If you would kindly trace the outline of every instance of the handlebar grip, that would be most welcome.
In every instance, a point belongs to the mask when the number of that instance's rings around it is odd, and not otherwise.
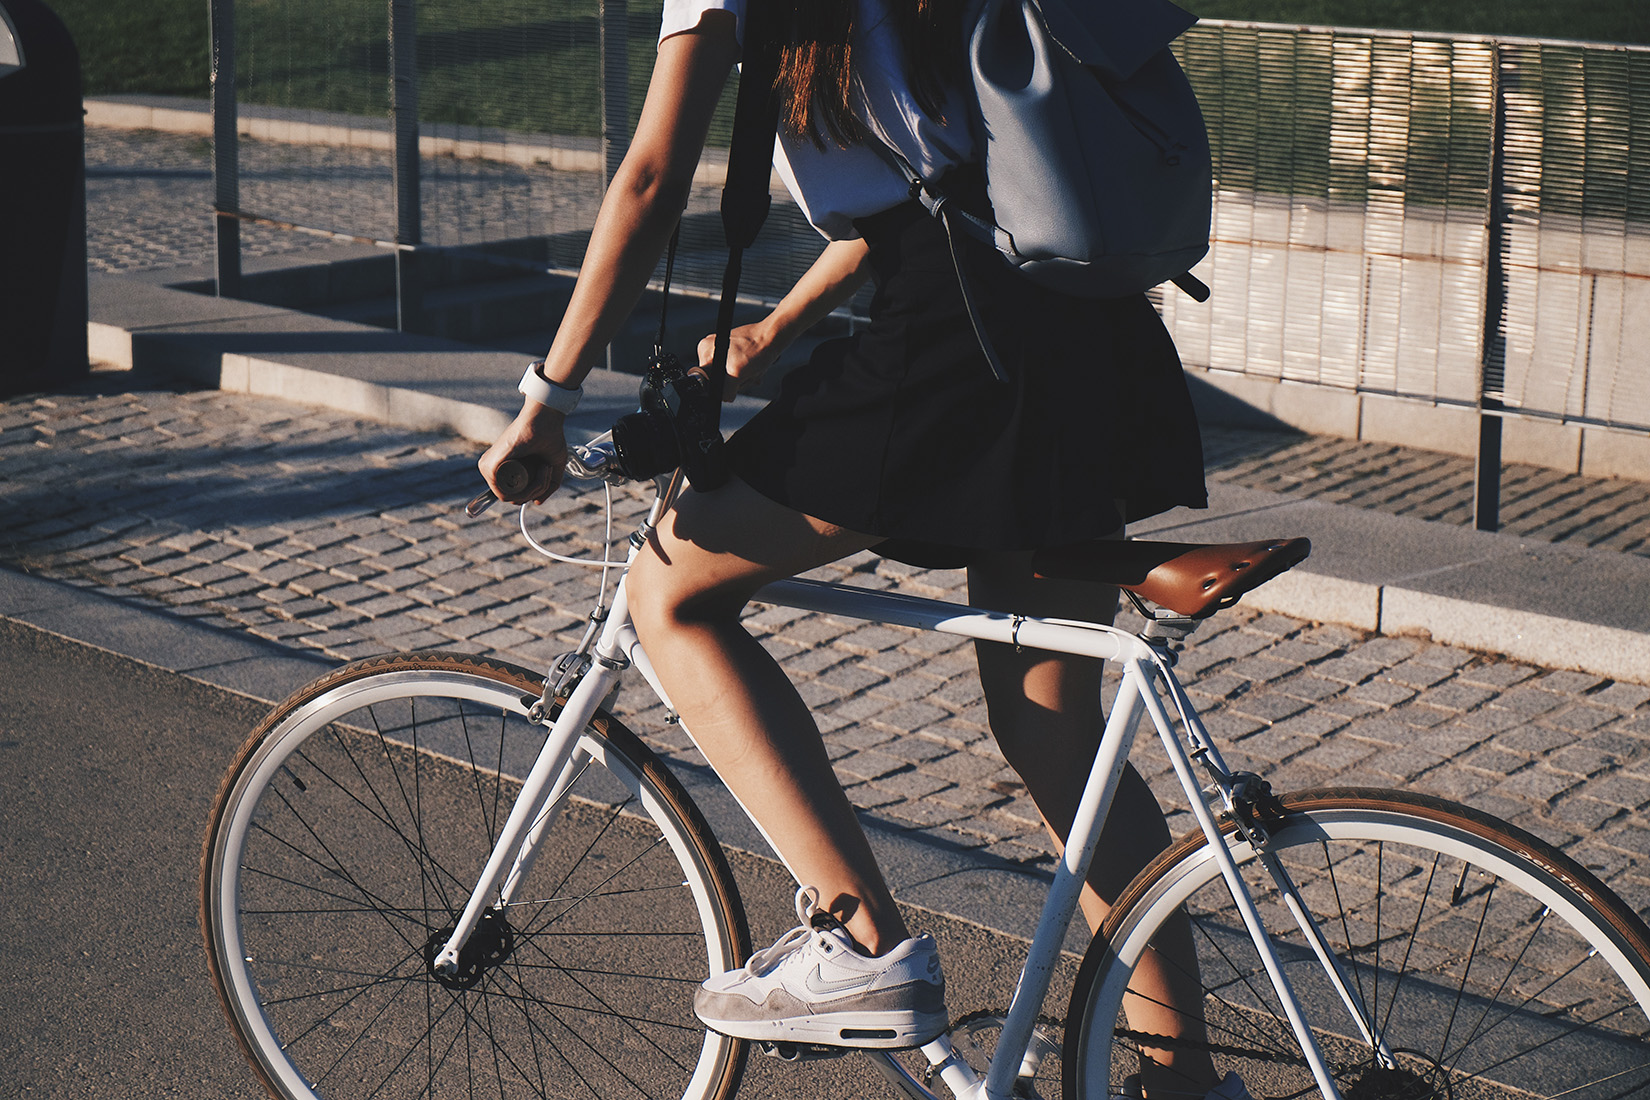
[[[502,491],[509,496],[513,496],[526,489],[532,480],[532,474],[525,462],[514,459],[506,459],[499,467],[495,475],[495,480]],[[470,501],[465,510],[468,517],[474,518],[482,514],[498,501],[498,497],[489,488]]]
[[[499,487],[508,495],[513,496],[525,489],[532,480],[531,474],[526,464],[520,460],[509,459],[501,463],[495,475],[495,480]]]

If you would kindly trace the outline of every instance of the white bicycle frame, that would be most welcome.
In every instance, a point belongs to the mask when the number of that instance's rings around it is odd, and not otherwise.
[[[1009,1100],[1104,823],[1143,715],[1150,717],[1311,1070],[1325,1100],[1341,1100],[1274,947],[1191,765],[1202,764],[1225,811],[1239,810],[1238,780],[1226,767],[1173,673],[1168,655],[1140,636],[1102,624],[1011,615],[896,593],[794,579],[769,584],[755,596],[757,601],[840,617],[905,626],[968,638],[1119,662],[1123,683],[1114,703],[986,1076],[982,1077],[956,1054],[945,1034],[922,1048],[923,1055],[957,1100]],[[621,578],[606,619],[596,619],[576,655],[591,660],[556,717],[449,940],[434,965],[455,970],[459,952],[487,908],[506,905],[534,857],[539,841],[584,763],[573,755],[580,734],[627,667],[635,666],[668,708],[670,702],[630,622],[625,584]],[[1240,839],[1259,848],[1261,860],[1359,1030],[1384,1064],[1395,1064],[1374,1023],[1280,864],[1266,853],[1263,827]],[[935,1094],[886,1054],[873,1053],[879,1069],[913,1100],[935,1100]],[[645,536],[662,516],[673,494],[660,492],[640,533]],[[627,572],[644,538],[633,537],[624,567]],[[1165,699],[1178,716],[1185,736],[1177,733]]]

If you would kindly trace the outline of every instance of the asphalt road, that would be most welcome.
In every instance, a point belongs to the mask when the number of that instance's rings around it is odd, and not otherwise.
[[[200,837],[222,772],[240,741],[266,709],[259,703],[14,623],[0,620],[0,898],[0,933],[13,975],[0,1008],[0,1096],[248,1098],[262,1095],[223,1021],[208,979],[195,915]],[[1017,940],[923,912],[912,921],[941,938],[953,1014],[1005,1006],[1019,962]],[[795,1065],[753,1056],[739,1097],[894,1095],[863,1058],[849,1057]],[[757,943],[770,942],[795,920],[788,909],[792,888],[783,870],[771,860],[735,854],[734,865]],[[1057,990],[1050,1002],[1060,1014],[1065,993]]]
[[[261,1095],[223,1022],[208,980],[196,922],[196,870],[203,827],[223,762],[263,708],[250,701],[13,623],[0,623],[0,898],[0,934],[11,975],[0,1012],[0,1094],[15,1097],[251,1097]]]

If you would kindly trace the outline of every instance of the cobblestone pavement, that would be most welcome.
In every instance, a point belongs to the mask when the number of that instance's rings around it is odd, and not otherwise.
[[[213,263],[215,252],[214,224],[210,213],[213,195],[210,142],[204,138],[156,132],[87,128],[86,135],[88,261],[91,270],[113,274]],[[242,251],[249,256],[278,255],[316,247],[315,237],[249,224],[242,229]]]
[[[212,264],[215,257],[211,144],[199,136],[93,127],[86,131],[89,265],[96,271],[118,273]],[[581,233],[593,223],[603,189],[598,173],[430,156],[421,162],[423,242],[433,246],[467,246],[513,238],[546,237],[562,243],[554,262],[575,269],[582,258]],[[261,218],[357,237],[388,241],[395,236],[393,165],[389,153],[364,149],[243,141],[240,160],[241,209]],[[810,232],[796,235],[802,223],[793,203],[776,202],[769,219],[787,224],[792,233],[767,233],[746,256],[745,292],[781,296],[818,253],[819,239]],[[677,284],[719,288],[726,257],[719,221],[686,224],[677,259]],[[326,244],[324,236],[247,220],[240,229],[243,257],[290,255]],[[685,210],[690,215],[710,215],[720,208],[720,186],[696,185]]]
[[[211,143],[201,136],[88,127],[86,134],[89,264],[98,271],[123,272],[212,263],[215,250]],[[239,190],[244,209],[269,219],[382,240],[395,235],[393,164],[389,153],[362,149],[242,141]],[[442,245],[489,239],[561,233],[588,227],[600,202],[601,180],[595,173],[516,169],[487,162],[429,158],[425,162],[424,224],[428,243]],[[242,225],[242,252],[248,256],[278,255],[315,248],[317,236],[254,222]],[[699,207],[714,209],[715,197],[700,194]]]
[[[1460,526],[1473,524],[1474,460],[1387,444],[1281,433],[1226,432],[1216,429],[1205,434],[1210,479],[1302,498],[1311,498]],[[1535,466],[1511,464],[1502,470],[1500,507],[1501,531],[1527,539],[1577,544],[1650,556],[1650,484],[1633,480],[1584,477]]]
[[[74,392],[12,399],[0,408],[0,562],[138,604],[340,659],[429,647],[491,653],[539,668],[572,644],[595,595],[596,571],[544,562],[524,546],[510,515],[465,519],[461,504],[476,488],[473,445],[263,398],[145,386],[119,373],[100,373]],[[1239,610],[1220,614],[1188,647],[1179,667],[1232,764],[1265,771],[1281,789],[1335,782],[1403,786],[1467,801],[1564,845],[1644,911],[1650,897],[1650,687],[1549,670],[1415,640]],[[837,770],[857,804],[880,821],[1006,860],[1035,863],[1048,859],[1027,797],[992,745],[968,645],[940,636],[759,606],[746,621],[794,677],[818,717]],[[600,488],[573,487],[533,514],[539,539],[562,553],[599,553],[603,512]],[[960,572],[919,570],[861,554],[820,574],[941,597],[960,595]],[[658,707],[634,692],[621,698],[619,712],[656,746],[684,762],[700,761]],[[637,494],[615,494],[621,536],[644,504]],[[1241,433],[1220,435],[1226,469],[1244,469]],[[1168,767],[1156,745],[1142,743],[1136,760],[1156,780]],[[1247,443],[1262,454],[1280,442],[1264,436]]]

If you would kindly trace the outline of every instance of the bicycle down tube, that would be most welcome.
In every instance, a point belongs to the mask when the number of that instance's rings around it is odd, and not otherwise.
[[[975,639],[1120,661],[1124,685],[1113,705],[1063,856],[1059,862],[988,1074],[984,1079],[955,1057],[944,1035],[922,1050],[960,1100],[1007,1100],[1050,984],[1066,927],[1072,919],[1094,850],[1143,715],[1150,716],[1216,860],[1325,1100],[1341,1100],[1253,901],[1199,788],[1189,755],[1158,692],[1159,677],[1183,718],[1189,712],[1177,683],[1149,644],[1127,631],[1099,624],[1028,618],[900,594],[793,579],[770,584],[755,596],[758,601],[850,618],[897,624]],[[623,580],[592,649],[594,660],[557,716],[454,931],[437,960],[455,962],[464,943],[489,905],[508,903],[510,889],[532,857],[532,849],[577,766],[573,751],[578,735],[627,666],[634,663],[663,701],[669,705],[630,623]],[[1207,762],[1216,776],[1230,778],[1202,729],[1186,723],[1195,754]],[[1350,997],[1332,954],[1319,959],[1345,999]],[[1346,1005],[1368,1040],[1380,1046],[1366,1025],[1367,1014],[1350,998]],[[879,1065],[887,1061],[902,1088],[920,1087],[891,1060],[879,1057]],[[1223,782],[1222,795],[1231,803],[1230,787]],[[1278,887],[1288,897],[1287,876]],[[1295,919],[1312,924],[1302,911]]]

